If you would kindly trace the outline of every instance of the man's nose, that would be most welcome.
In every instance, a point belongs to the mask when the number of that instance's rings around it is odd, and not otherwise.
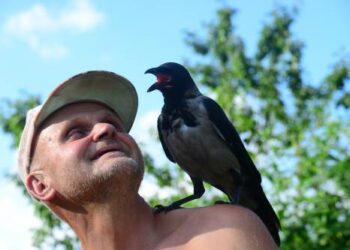
[[[98,123],[94,125],[93,130],[93,140],[96,141],[103,139],[106,139],[115,137],[117,133],[116,129],[112,124],[106,123]]]

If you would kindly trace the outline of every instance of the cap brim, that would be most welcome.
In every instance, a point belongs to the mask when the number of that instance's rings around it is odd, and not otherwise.
[[[136,91],[133,85],[125,78],[112,72],[104,71],[90,71],[75,76],[62,83],[52,92],[44,103],[41,110],[38,115],[35,124],[36,127],[40,126],[49,116],[61,108],[69,104],[80,102],[93,101],[102,103],[106,105],[116,112],[123,123],[126,130],[130,131],[136,115],[138,103],[138,99]]]

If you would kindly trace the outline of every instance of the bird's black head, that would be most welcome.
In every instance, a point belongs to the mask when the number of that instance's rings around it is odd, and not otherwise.
[[[149,73],[153,74],[157,77],[157,81],[152,85],[150,87],[147,92],[150,92],[157,89],[157,90],[161,91],[164,96],[182,96],[186,92],[193,89],[197,89],[193,80],[189,73],[185,67],[177,63],[172,62],[168,62],[163,64],[158,67],[148,69],[145,73]]]

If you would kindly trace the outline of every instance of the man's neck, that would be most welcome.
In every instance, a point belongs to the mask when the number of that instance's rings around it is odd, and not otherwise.
[[[119,202],[89,205],[86,209],[87,213],[76,215],[68,221],[80,240],[82,245],[82,249],[86,250],[99,249],[111,249],[115,250],[120,249],[152,249],[156,241],[155,224],[154,216],[152,210],[140,196],[136,196],[134,199],[121,203]]]

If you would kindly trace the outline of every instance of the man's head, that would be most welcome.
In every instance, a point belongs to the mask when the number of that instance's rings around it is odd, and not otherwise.
[[[93,71],[75,76],[58,86],[42,105],[28,112],[26,125],[21,138],[19,152],[19,168],[21,176],[29,192],[36,198],[47,203],[59,200],[67,200],[71,203],[94,201],[98,199],[104,199],[111,191],[120,192],[125,188],[132,188],[137,191],[143,172],[143,164],[141,154],[135,142],[128,133],[135,118],[137,107],[137,95],[135,89],[129,81],[122,77],[110,72],[100,71]],[[124,185],[125,181],[132,186]]]

